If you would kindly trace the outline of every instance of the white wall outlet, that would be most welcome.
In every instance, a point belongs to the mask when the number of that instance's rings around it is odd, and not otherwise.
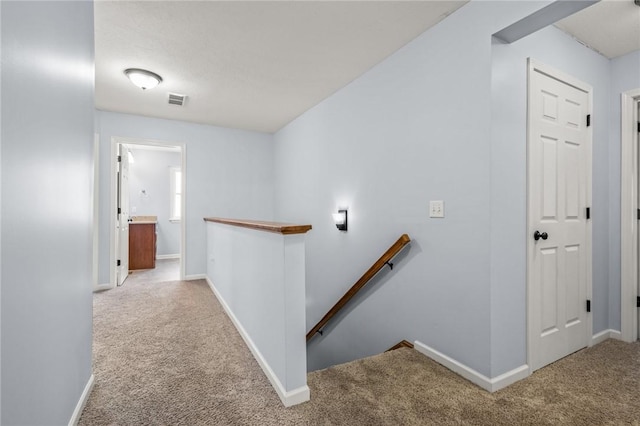
[[[429,216],[432,218],[444,218],[444,201],[440,200],[432,200],[431,202],[430,200]]]

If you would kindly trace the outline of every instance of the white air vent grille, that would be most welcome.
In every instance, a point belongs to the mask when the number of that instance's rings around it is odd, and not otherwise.
[[[183,105],[185,101],[187,96],[185,95],[169,93],[168,99],[168,103],[171,105],[181,106]]]

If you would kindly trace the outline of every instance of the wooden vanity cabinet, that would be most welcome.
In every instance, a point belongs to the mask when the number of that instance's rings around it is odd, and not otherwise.
[[[129,225],[129,270],[151,269],[155,268],[156,250],[156,223],[139,223],[131,222]]]

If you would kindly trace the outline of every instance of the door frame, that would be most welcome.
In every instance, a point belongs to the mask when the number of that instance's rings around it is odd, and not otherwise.
[[[115,255],[117,259],[122,259],[121,264],[116,266],[116,286],[121,286],[128,277],[129,265],[128,259],[129,223],[125,223],[127,238],[126,262],[122,258],[124,250],[121,240],[123,233],[123,219],[122,215],[124,212],[121,208],[123,205],[123,165],[126,164],[128,173],[129,164],[128,157],[127,157],[117,162],[116,181],[116,210],[121,212],[115,216],[118,224],[117,232],[115,232],[116,239],[115,240],[116,246]],[[129,152],[128,146],[121,144],[116,144],[116,155],[120,157]],[[127,276],[122,278],[123,266],[127,266]],[[127,196],[129,195],[128,180],[127,175]],[[128,220],[130,217],[129,212],[125,212]],[[127,199],[127,206],[129,203]]]
[[[533,328],[534,307],[531,306],[533,299],[533,270],[531,266],[533,255],[531,248],[529,230],[532,229],[533,210],[531,190],[531,178],[532,170],[530,162],[532,133],[531,122],[531,83],[533,72],[538,71],[550,77],[587,93],[588,99],[588,114],[592,114],[593,90],[591,86],[557,69],[528,57],[527,66],[527,200],[526,243],[527,261],[526,273],[527,301],[526,305],[527,325],[527,363],[530,375],[534,371],[532,363],[534,347],[534,336],[536,332]],[[586,220],[586,240],[585,247],[587,264],[586,283],[586,295],[588,300],[592,300],[592,220]],[[587,206],[592,206],[592,177],[593,173],[592,162],[592,151],[593,129],[590,125],[587,129],[586,151],[587,187],[586,202]],[[586,324],[586,335],[587,348],[593,345],[592,335],[593,321],[592,313],[587,313]]]
[[[159,147],[174,148],[179,148],[181,153],[182,185],[180,233],[180,280],[185,280],[186,230],[186,182],[187,178],[186,169],[186,144],[179,142],[174,142],[158,140],[113,136],[111,140],[110,177],[111,183],[110,212],[110,281],[110,288],[114,288],[117,286],[116,279],[117,275],[116,271],[117,265],[116,266],[117,253],[115,229],[117,219],[116,215],[117,203],[117,148],[118,144],[155,146]]]
[[[638,120],[638,105],[640,101],[640,88],[621,93],[621,225],[621,303],[620,307],[621,323],[621,339],[626,342],[632,342],[638,339],[638,308],[633,303],[638,295],[638,222],[636,210],[639,206],[638,201],[638,132],[635,131]]]
[[[99,153],[100,149],[100,135],[94,132],[93,157],[92,208],[93,208],[92,221],[92,273],[92,288],[94,292],[100,289],[99,280],[99,204],[100,200],[99,183],[100,179],[99,172],[99,165],[100,157]]]

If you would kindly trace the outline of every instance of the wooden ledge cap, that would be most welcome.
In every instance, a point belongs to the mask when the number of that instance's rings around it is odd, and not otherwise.
[[[242,227],[287,235],[294,234],[303,234],[312,229],[312,225],[304,225],[274,222],[265,221],[245,220],[211,217],[205,217],[204,221],[219,223],[234,226]]]

